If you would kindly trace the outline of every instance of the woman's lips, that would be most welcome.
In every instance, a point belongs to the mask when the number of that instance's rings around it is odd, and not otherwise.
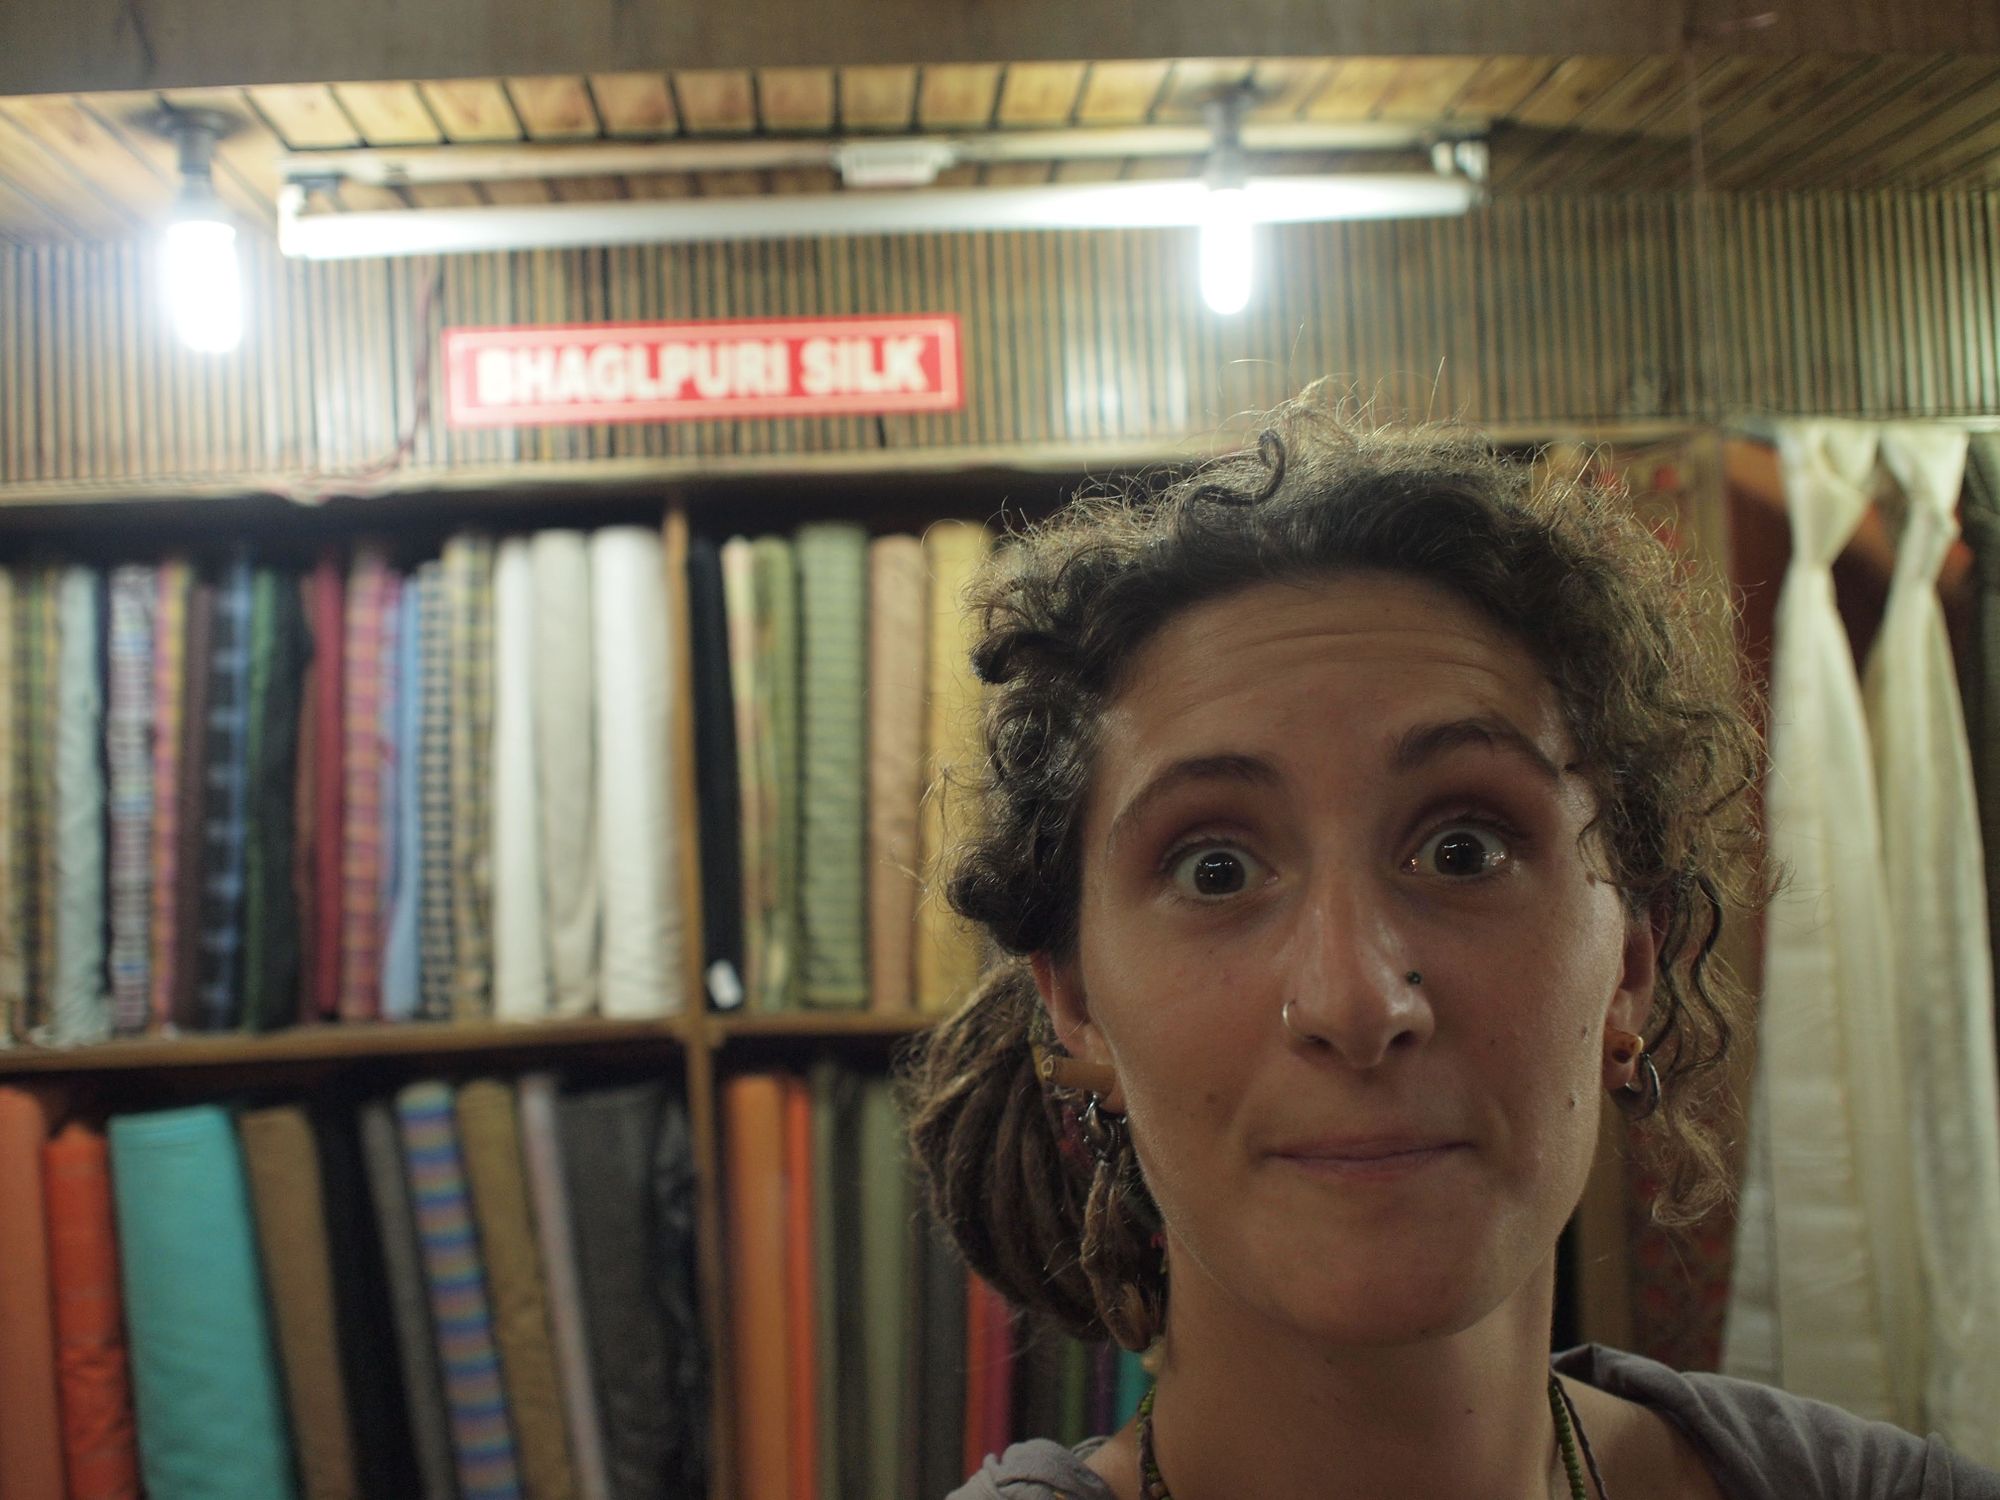
[[[1342,1181],[1385,1180],[1409,1176],[1444,1163],[1471,1149],[1468,1142],[1434,1139],[1376,1138],[1302,1143],[1272,1152],[1274,1158],[1315,1176]]]

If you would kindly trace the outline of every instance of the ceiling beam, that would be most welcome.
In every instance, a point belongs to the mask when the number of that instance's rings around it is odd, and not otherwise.
[[[1145,5],[1080,5],[1071,0],[1019,0],[987,5],[939,4],[934,0],[736,0],[727,7],[689,2],[633,5],[624,0],[355,0],[339,6],[315,0],[7,0],[7,46],[0,50],[0,95],[190,86],[383,81],[642,70],[1144,58],[1667,53],[1683,45],[1683,8],[1641,0],[1360,0],[1333,6],[1286,0],[1155,0]],[[1876,0],[1792,0],[1745,25],[1731,20],[1752,5],[1705,0],[1695,5],[1697,40],[1726,50],[1774,53],[2000,51],[2000,9],[1987,0],[1936,0],[1888,6]]]

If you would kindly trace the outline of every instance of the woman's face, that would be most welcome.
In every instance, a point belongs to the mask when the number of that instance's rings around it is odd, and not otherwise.
[[[1113,1064],[1136,1149],[1176,1253],[1250,1310],[1343,1343],[1388,1343],[1455,1332],[1481,1319],[1543,1266],[1584,1185],[1596,1137],[1606,1024],[1637,1031],[1651,1001],[1655,944],[1578,841],[1594,810],[1555,694],[1526,650],[1448,592],[1410,577],[1361,572],[1306,585],[1263,584],[1183,612],[1144,647],[1104,726],[1085,823],[1079,945],[1070,960],[1036,959],[1037,978],[1070,1051]]]

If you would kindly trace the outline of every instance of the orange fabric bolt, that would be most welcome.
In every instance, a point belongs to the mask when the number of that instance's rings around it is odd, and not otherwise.
[[[738,1493],[761,1500],[792,1500],[792,1470],[787,1451],[793,1432],[787,1344],[783,1081],[776,1075],[735,1076],[723,1088],[726,1189]]]
[[[125,1337],[108,1145],[101,1130],[73,1121],[44,1146],[43,1162],[63,1452],[67,1467],[69,1500],[137,1500],[140,1489],[133,1402]]]
[[[783,1091],[784,1163],[786,1202],[785,1276],[787,1293],[787,1337],[792,1405],[789,1443],[794,1500],[818,1500],[821,1479],[817,1473],[818,1444],[817,1369],[815,1354],[816,1325],[812,1183],[812,1103],[810,1087],[803,1078],[786,1078]]]
[[[48,1133],[49,1111],[40,1096],[23,1089],[0,1086],[0,1269],[0,1393],[0,1497],[58,1497],[64,1495],[61,1432],[56,1376],[55,1340],[42,1174],[43,1149]]]

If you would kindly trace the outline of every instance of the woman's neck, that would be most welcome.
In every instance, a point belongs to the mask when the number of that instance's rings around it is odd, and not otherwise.
[[[1477,1497],[1481,1500],[1543,1500],[1554,1453],[1554,1427],[1547,1396],[1549,1340],[1553,1302],[1553,1257],[1485,1320],[1456,1334],[1400,1346],[1338,1347],[1304,1337],[1245,1308],[1184,1258],[1173,1270],[1170,1323],[1154,1408],[1154,1456],[1176,1500],[1219,1500],[1252,1492],[1266,1500],[1323,1500],[1330,1492],[1393,1500],[1403,1497]]]

